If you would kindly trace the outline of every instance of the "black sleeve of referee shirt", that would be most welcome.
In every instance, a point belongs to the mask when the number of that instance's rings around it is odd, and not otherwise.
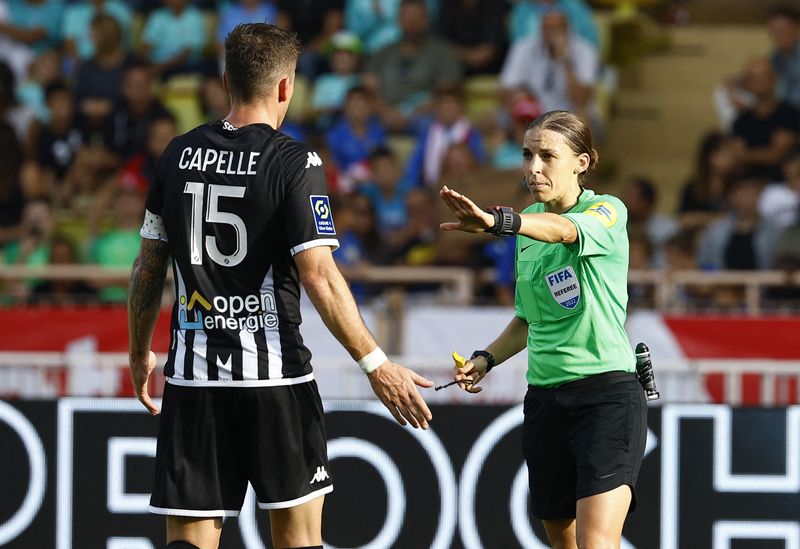
[[[316,152],[305,149],[301,153],[294,156],[289,173],[285,198],[286,202],[285,231],[292,256],[302,251],[318,246],[329,246],[335,249],[339,247],[330,203],[322,161]]]

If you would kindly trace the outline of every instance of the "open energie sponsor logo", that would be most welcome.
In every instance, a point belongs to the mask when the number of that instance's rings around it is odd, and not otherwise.
[[[272,330],[278,326],[278,319],[274,293],[268,292],[243,296],[216,296],[210,302],[195,290],[188,302],[186,295],[180,295],[179,300],[179,328],[183,330],[204,330],[223,329],[254,332],[267,328]]]

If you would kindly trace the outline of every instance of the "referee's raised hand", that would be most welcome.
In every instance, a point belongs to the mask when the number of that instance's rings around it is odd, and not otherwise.
[[[417,386],[428,388],[432,387],[434,383],[411,370],[387,360],[379,367],[368,374],[368,378],[377,397],[388,409],[399,423],[405,426],[408,422],[415,428],[421,427],[426,430],[433,417],[426,403],[418,391]]]

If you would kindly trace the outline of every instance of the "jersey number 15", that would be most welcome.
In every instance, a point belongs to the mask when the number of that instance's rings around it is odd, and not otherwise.
[[[243,261],[247,253],[247,232],[243,219],[234,213],[219,211],[219,197],[243,198],[245,191],[245,187],[210,184],[206,185],[198,182],[186,182],[184,193],[191,195],[192,204],[191,215],[190,256],[192,265],[201,265],[203,261],[202,245],[203,239],[203,199],[206,186],[208,187],[208,201],[205,216],[205,222],[225,224],[233,227],[236,235],[236,248],[233,254],[227,255],[220,252],[216,241],[216,237],[211,235],[205,235],[205,249],[210,259],[221,266],[232,267],[237,265]]]

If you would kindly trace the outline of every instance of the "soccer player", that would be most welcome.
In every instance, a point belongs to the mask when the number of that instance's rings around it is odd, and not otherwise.
[[[484,349],[475,351],[469,361],[453,375],[463,389],[475,393],[481,390],[477,385],[491,369],[528,346],[528,389],[524,404],[523,451],[528,467],[533,513],[542,520],[553,548],[618,547],[626,515],[636,506],[634,488],[643,455],[646,436],[646,407],[644,394],[635,377],[635,361],[624,326],[627,296],[628,244],[625,207],[617,197],[597,194],[582,186],[587,171],[594,167],[598,159],[588,127],[575,114],[554,110],[535,119],[524,134],[522,150],[525,186],[530,190],[534,203],[520,214],[498,206],[483,211],[468,198],[444,186],[439,194],[460,221],[441,224],[443,229],[477,233],[487,231],[500,236],[516,235],[516,270],[515,315],[501,335]]]
[[[160,304],[169,255],[172,259],[177,296],[171,322],[171,344],[164,371],[167,379],[162,405],[151,512],[166,515],[168,549],[217,548],[223,517],[238,515],[249,481],[254,487],[260,508],[269,510],[274,548],[321,548],[321,518],[324,495],[333,489],[327,461],[323,411],[307,349],[300,334],[300,281],[328,328],[365,370],[374,391],[400,424],[426,428],[432,416],[416,387],[433,384],[410,370],[388,361],[364,324],[346,283],[332,259],[332,249],[338,245],[320,158],[315,151],[277,131],[286,114],[292,94],[299,43],[294,35],[267,24],[242,24],[231,32],[225,42],[226,67],[224,81],[233,103],[226,119],[203,125],[172,141],[161,157],[147,201],[140,253],[132,272],[129,303],[130,369],[137,397],[153,415],[159,412],[147,392],[147,381],[157,362],[149,347]]]

